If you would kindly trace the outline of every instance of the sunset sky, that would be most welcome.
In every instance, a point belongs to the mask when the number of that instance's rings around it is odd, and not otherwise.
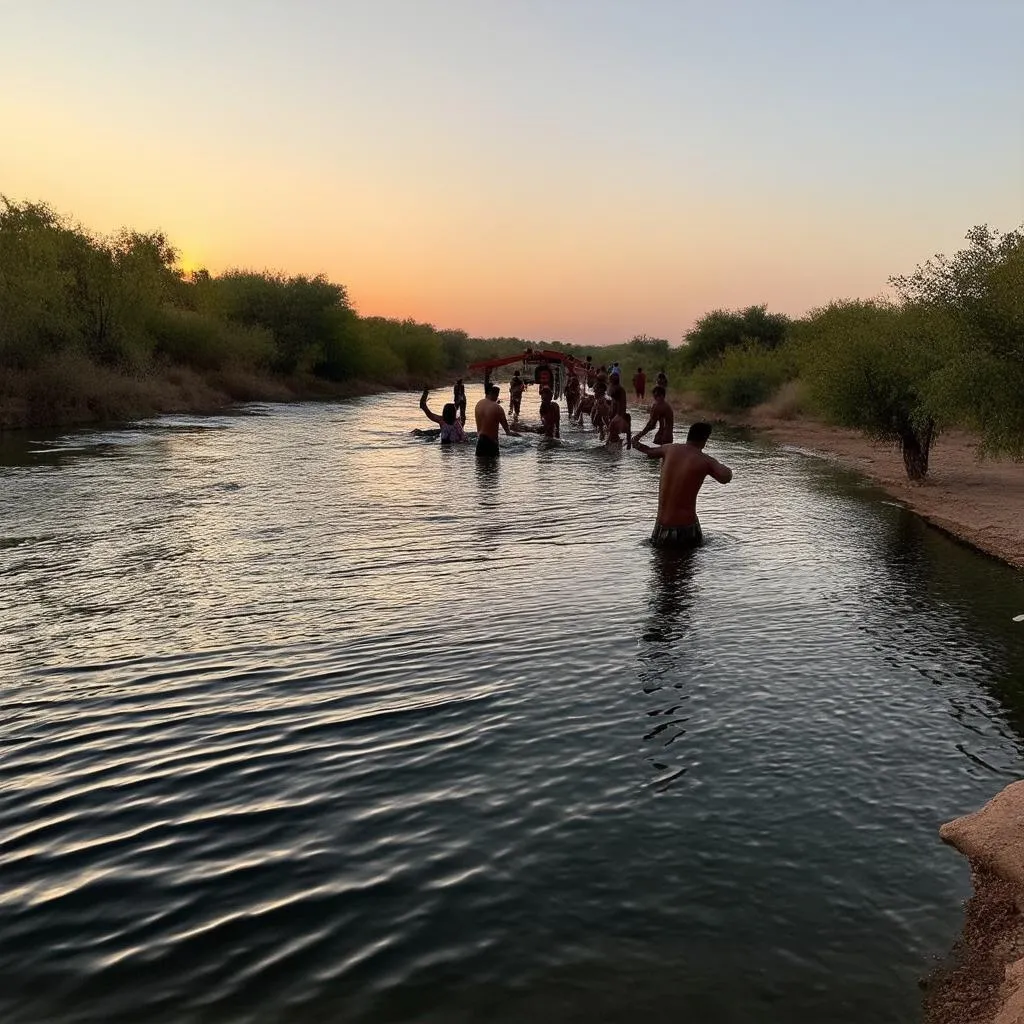
[[[762,303],[794,315],[834,298],[880,294],[890,274],[908,271],[936,251],[953,251],[976,222],[1008,230],[1024,223],[1024,4],[1019,0],[720,0],[202,0],[0,0],[0,191],[13,199],[43,200],[98,231],[127,226],[167,231],[187,266],[266,268],[324,274],[344,283],[360,313],[407,317],[484,334],[601,344],[644,333],[675,341],[707,309]]]

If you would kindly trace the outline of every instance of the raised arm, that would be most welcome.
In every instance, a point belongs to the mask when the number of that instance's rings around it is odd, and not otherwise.
[[[441,416],[430,411],[427,404],[428,389],[424,389],[420,401],[420,408],[431,421],[439,425],[443,423],[443,420]]]
[[[731,481],[733,474],[731,469],[708,455],[708,474],[721,484],[727,484]]]

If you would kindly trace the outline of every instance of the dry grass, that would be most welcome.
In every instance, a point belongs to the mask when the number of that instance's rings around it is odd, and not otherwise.
[[[395,388],[421,388],[425,381],[405,377],[385,383],[366,381],[331,382],[305,374],[284,378],[260,374],[248,368],[230,366],[202,371],[178,365],[168,365],[145,372],[125,372],[99,366],[81,355],[66,355],[58,359],[45,360],[32,369],[0,368],[0,430],[129,421],[169,412],[214,413],[236,402],[281,402],[340,399]]]
[[[787,421],[799,418],[809,412],[808,403],[805,388],[800,380],[790,380],[781,386],[771,399],[754,409],[755,414],[759,414],[780,420]]]

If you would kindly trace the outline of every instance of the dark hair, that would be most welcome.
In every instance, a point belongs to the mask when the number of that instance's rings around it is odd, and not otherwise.
[[[456,405],[453,403],[446,403],[443,407],[442,414],[442,418],[445,423],[450,425],[454,423],[456,419]]]
[[[500,393],[500,389],[498,385],[492,384],[487,388],[487,395],[489,396],[493,395],[496,396]]]
[[[656,385],[653,390],[653,395],[657,397],[660,394],[663,398],[666,393],[665,387],[661,385]]]
[[[638,373],[642,372],[642,367],[638,367],[637,370]]]
[[[712,431],[712,425],[706,422],[699,421],[692,424],[689,429],[687,436],[687,443],[702,445],[708,441]]]

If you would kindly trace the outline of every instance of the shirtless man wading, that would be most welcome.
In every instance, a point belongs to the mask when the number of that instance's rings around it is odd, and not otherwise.
[[[476,455],[483,457],[495,457],[499,454],[498,435],[499,427],[503,429],[508,436],[520,436],[517,432],[510,429],[505,412],[498,402],[499,389],[497,385],[489,385],[486,396],[477,403],[474,410],[477,433]]]
[[[637,436],[637,440],[641,439],[648,433],[657,426],[657,431],[654,438],[654,445],[668,444],[673,443],[674,413],[666,398],[666,389],[659,385],[654,388],[653,393],[654,400],[650,408],[648,423]]]
[[[706,477],[710,476],[720,483],[727,484],[732,480],[732,470],[704,453],[704,447],[712,431],[711,424],[696,422],[689,428],[686,444],[671,443],[653,447],[642,443],[638,434],[633,443],[636,448],[651,458],[662,458],[659,489],[658,515],[650,540],[656,546],[691,548],[699,546],[704,541],[696,510],[697,495]]]

